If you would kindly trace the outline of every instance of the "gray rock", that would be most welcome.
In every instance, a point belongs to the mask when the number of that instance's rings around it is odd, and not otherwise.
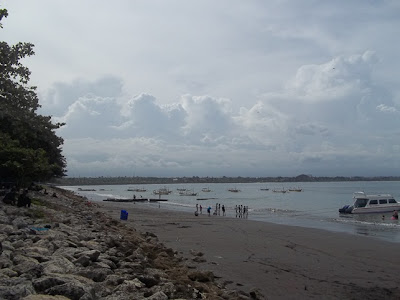
[[[156,292],[156,293],[146,299],[153,300],[168,300],[168,296],[165,293],[161,292]]]
[[[89,257],[91,261],[96,262],[94,261],[98,261],[97,260],[100,255],[100,251],[96,250],[87,250],[89,251],[85,251],[81,253],[80,254],[80,255],[84,255]]]
[[[82,269],[75,273],[77,274],[90,279],[94,281],[95,282],[101,282],[105,280],[107,276],[113,273],[110,269],[100,268],[87,267]]]
[[[33,222],[27,218],[23,217],[17,217],[12,221],[12,225],[18,229],[25,228],[30,224],[34,223]]]
[[[52,258],[50,261],[42,263],[44,267],[44,273],[46,274],[57,273],[61,273],[61,274],[65,273],[69,273],[74,270],[75,267],[73,263],[68,260],[67,258],[60,256],[52,256]]]
[[[65,284],[67,281],[63,278],[58,278],[50,277],[46,276],[46,277],[39,278],[32,281],[32,284],[36,291],[38,292],[42,292],[47,290],[55,286]]]
[[[57,285],[50,288],[46,291],[49,295],[61,295],[73,300],[78,300],[82,298],[86,293],[84,286],[82,284],[75,282],[70,282],[61,285]]]
[[[74,265],[80,265],[84,267],[86,267],[90,265],[91,261],[90,257],[85,255],[83,255],[81,256],[75,260],[73,262]]]
[[[29,281],[22,280],[21,278],[12,278],[8,280],[2,280],[1,284],[0,285],[0,299],[21,299],[24,297],[35,293],[34,289],[32,285]]]
[[[156,277],[147,275],[143,276],[139,276],[138,279],[146,285],[146,287],[150,288],[156,285],[160,282],[160,279]]]
[[[35,263],[34,261],[26,261],[24,262],[12,267],[12,271],[13,270],[19,274],[19,276],[20,276],[29,280],[40,277],[43,273],[44,268],[39,262]]]
[[[9,268],[4,268],[0,269],[0,274],[4,275],[8,277],[16,277],[18,276],[18,272],[15,271]]]

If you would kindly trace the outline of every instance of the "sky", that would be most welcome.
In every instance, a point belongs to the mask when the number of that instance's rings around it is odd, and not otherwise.
[[[0,5],[10,13],[0,30],[1,40],[14,44],[21,41],[35,44],[35,55],[22,61],[32,71],[30,84],[37,87],[41,106],[39,113],[52,116],[53,121],[67,123],[56,133],[64,139],[63,153],[67,161],[68,176],[151,176],[164,177],[187,176],[296,176],[302,174],[317,176],[400,176],[400,0],[339,0],[335,1],[299,0],[241,1],[237,0],[203,1],[173,0],[57,1],[3,0]]]

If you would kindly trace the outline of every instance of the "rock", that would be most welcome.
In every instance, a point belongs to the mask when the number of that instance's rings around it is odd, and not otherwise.
[[[95,282],[101,282],[105,280],[107,276],[113,273],[110,269],[100,268],[88,267],[82,269],[75,273],[77,274],[90,279],[94,281]]]
[[[12,267],[12,271],[13,270],[19,274],[19,276],[25,278],[29,280],[40,277],[43,273],[44,267],[38,262],[30,261],[26,261],[22,263]]]
[[[158,284],[160,281],[159,279],[153,276],[145,275],[147,276],[139,276],[138,279],[146,285],[146,287],[150,288]]]
[[[142,235],[127,225],[100,212],[96,212],[94,206],[88,207],[86,200],[71,193],[57,189],[57,198],[50,197],[54,190],[48,187],[49,195],[32,192],[43,205],[27,209],[6,205],[0,207],[0,299],[53,300],[77,299],[82,300],[102,299],[113,300],[150,299],[154,300],[175,299],[192,299],[194,289],[189,283],[188,277],[193,281],[202,298],[219,299],[239,299],[238,294],[230,294],[213,282],[215,276],[210,272],[190,272],[186,266],[180,264],[183,260],[177,256],[177,252],[159,243],[152,233]],[[47,219],[34,219],[38,212]],[[192,252],[194,256],[199,258],[203,256],[201,252]],[[54,223],[50,220],[58,220]]]
[[[2,232],[7,233],[5,234],[10,234],[14,232],[15,230],[13,226],[11,225],[3,225]]]
[[[156,293],[146,299],[153,300],[167,300],[168,298],[168,297],[165,293],[161,292],[156,292]]]
[[[31,283],[21,278],[11,278],[9,279],[1,280],[0,289],[0,299],[21,299],[24,297],[35,293],[34,289]]]
[[[250,291],[249,295],[250,293],[250,298],[255,300],[264,299],[264,297],[258,289],[254,289],[254,288]]]
[[[207,272],[202,272],[196,271],[188,274],[188,276],[192,281],[205,282],[210,282],[214,281],[214,275],[213,273],[209,271]]]
[[[76,282],[71,282],[60,285],[57,285],[50,288],[46,291],[49,295],[61,295],[73,300],[82,300],[82,296],[83,297],[88,300],[93,299],[95,299],[93,290],[89,288],[89,289],[85,288],[83,284],[80,283],[75,281]]]
[[[74,259],[73,264],[77,265],[78,264],[85,267],[89,266],[91,262],[90,257],[86,256],[87,255],[83,255],[81,256],[75,260]]]
[[[45,291],[55,286],[65,284],[66,282],[66,280],[58,278],[50,277],[46,277],[48,276],[44,277],[33,280],[32,284],[36,291],[41,292]]]
[[[44,272],[45,274],[56,273],[62,273],[60,274],[72,272],[71,271],[75,268],[74,264],[67,259],[61,256],[52,256],[52,258],[50,261],[46,262],[43,263],[44,268]]]
[[[83,252],[79,254],[81,255],[88,256],[91,261],[93,262],[97,261],[97,260],[100,255],[100,251],[96,250],[89,250],[87,251],[83,251]]]
[[[31,222],[28,218],[22,217],[17,217],[12,221],[12,225],[18,229],[25,228],[30,224],[32,224],[32,220]]]
[[[23,300],[69,300],[69,298],[62,296],[58,296],[60,295],[55,296],[45,295],[38,294],[34,295],[30,295],[26,297],[23,298]]]
[[[15,271],[9,268],[4,268],[0,269],[0,274],[4,275],[8,277],[16,277],[18,276],[18,272]]]

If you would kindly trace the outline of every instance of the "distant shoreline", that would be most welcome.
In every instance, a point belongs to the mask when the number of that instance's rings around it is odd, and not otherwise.
[[[60,178],[52,182],[53,185],[67,186],[72,185],[116,185],[129,184],[136,185],[159,184],[176,184],[199,183],[203,184],[218,183],[263,183],[306,182],[344,182],[367,181],[400,181],[400,176],[384,176],[366,177],[358,176],[346,177],[342,176],[328,177],[315,177],[311,175],[305,175],[304,174],[294,177],[228,177],[224,176],[220,177],[200,177],[196,176],[190,177],[72,177]]]

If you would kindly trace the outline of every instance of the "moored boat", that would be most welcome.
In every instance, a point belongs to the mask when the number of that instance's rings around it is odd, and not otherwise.
[[[87,188],[89,189],[83,188],[78,188],[78,191],[95,191],[97,190],[93,189]]]
[[[168,195],[172,193],[172,191],[166,188],[161,188],[157,190],[153,190],[153,194],[158,195]]]
[[[197,196],[198,193],[197,193],[193,191],[186,190],[184,191],[179,192],[179,195],[182,196]]]
[[[400,203],[395,200],[391,194],[367,194],[364,192],[354,192],[353,197],[354,201],[352,205],[346,205],[339,209],[339,213],[359,214],[370,213],[382,213],[395,211],[400,210]]]
[[[128,188],[127,191],[142,192],[146,192],[147,190],[143,188]]]
[[[302,189],[300,188],[289,188],[288,191],[293,192],[302,192]]]

